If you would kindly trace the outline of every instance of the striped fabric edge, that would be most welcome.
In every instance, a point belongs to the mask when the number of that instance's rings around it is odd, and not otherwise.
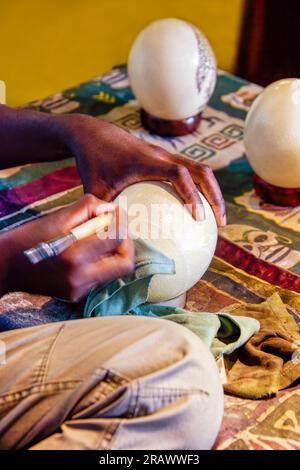
[[[300,291],[300,276],[268,262],[264,260],[259,259],[252,254],[225,238],[219,237],[217,245],[216,254],[217,257],[242,270],[266,282],[275,286],[281,287],[287,290],[297,292],[299,295]]]

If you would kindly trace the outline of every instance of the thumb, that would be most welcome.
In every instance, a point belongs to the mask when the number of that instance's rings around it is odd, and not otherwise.
[[[52,213],[27,223],[15,229],[15,236],[19,239],[21,245],[27,249],[34,246],[39,243],[51,239],[67,234],[75,227],[104,212],[115,212],[115,206],[106,202],[101,201],[93,195],[87,194],[72,205],[60,209]]]
[[[52,214],[55,218],[55,224],[60,226],[60,233],[62,234],[70,232],[71,229],[97,216],[106,212],[113,212],[116,210],[116,206],[111,203],[106,202],[99,199],[95,196],[91,194],[85,194],[83,197],[73,204],[65,208],[59,210]]]

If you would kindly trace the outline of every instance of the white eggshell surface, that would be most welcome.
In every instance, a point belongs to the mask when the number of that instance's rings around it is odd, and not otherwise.
[[[160,118],[170,120],[180,120],[196,115],[202,111],[213,93],[216,82],[216,60],[210,45],[205,36],[194,25],[178,19],[164,19],[153,22],[139,33],[130,51],[128,61],[128,72],[131,86],[136,97],[144,109],[149,113]]]
[[[168,183],[152,182],[146,182],[133,185],[124,190],[115,201],[127,209],[130,233],[135,236],[140,236],[142,231],[143,238],[151,242],[156,248],[175,261],[176,275],[155,275],[152,280],[148,302],[159,302],[175,298],[185,292],[198,282],[208,268],[214,254],[217,240],[217,226],[212,210],[205,198],[201,195],[207,217],[202,221],[195,221],[183,204],[179,196]],[[140,206],[145,209],[139,211]]]
[[[247,116],[245,127],[245,134],[244,138],[246,154],[249,161],[256,174],[269,183],[282,188],[300,188],[300,79],[283,79],[272,84],[265,89],[254,102]]]

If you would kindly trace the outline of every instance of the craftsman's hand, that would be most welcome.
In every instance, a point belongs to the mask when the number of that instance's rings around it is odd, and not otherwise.
[[[204,209],[197,188],[203,193],[213,209],[218,225],[222,226],[226,224],[225,204],[219,186],[211,169],[207,166],[193,161],[179,155],[174,155],[159,147],[147,143],[131,135],[114,125],[92,117],[83,115],[73,115],[68,122],[68,130],[67,134],[69,138],[67,145],[76,158],[78,168],[86,191],[94,194],[104,200],[111,201],[127,186],[137,182],[149,180],[165,180],[170,181],[185,203],[191,205],[194,218],[204,219]]]
[[[87,194],[74,204],[68,207],[4,233],[0,235],[1,260],[0,265],[0,294],[10,291],[20,290],[52,296],[70,300],[79,300],[93,287],[126,275],[134,269],[134,252],[133,243],[127,236],[126,217],[119,209],[101,201],[91,194]],[[114,209],[117,232],[117,236],[112,237],[107,235],[105,239],[96,235],[76,242],[69,248],[58,256],[40,262],[34,265],[28,261],[23,252],[39,243],[67,233],[74,227],[103,212]]]
[[[0,104],[0,169],[30,163],[59,160],[74,155],[76,159],[79,172],[83,182],[85,192],[92,193],[103,200],[111,201],[127,186],[140,181],[153,180],[170,181],[185,203],[191,205],[194,218],[204,218],[204,209],[196,187],[201,191],[211,205],[219,225],[226,225],[225,204],[218,184],[211,169],[207,166],[193,161],[180,155],[173,155],[157,146],[151,145],[131,135],[114,125],[90,116],[78,114],[55,115],[19,109],[13,109]]]

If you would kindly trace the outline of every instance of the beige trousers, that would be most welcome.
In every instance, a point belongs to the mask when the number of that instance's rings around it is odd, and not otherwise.
[[[53,324],[0,333],[0,339],[6,348],[6,364],[0,365],[0,449],[115,449],[130,450],[209,449],[213,445],[220,427],[223,411],[223,393],[216,365],[210,352],[194,334],[183,327],[166,320],[126,316],[80,320]]]

